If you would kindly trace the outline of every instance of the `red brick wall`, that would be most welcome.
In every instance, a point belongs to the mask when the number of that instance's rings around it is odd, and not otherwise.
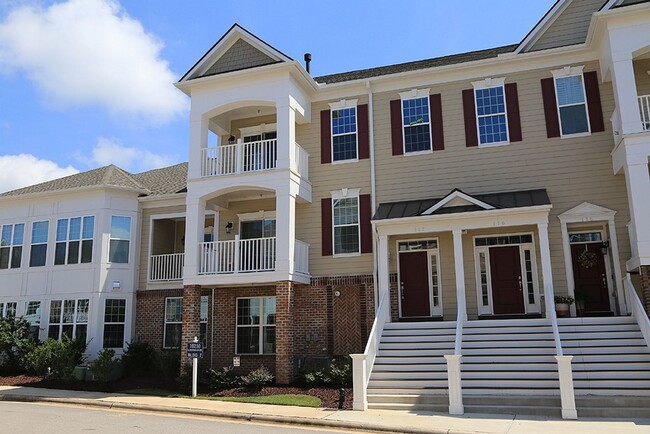
[[[200,285],[186,285],[183,289],[183,306],[182,319],[183,323],[182,330],[181,347],[183,347],[186,343],[192,341],[194,337],[198,337],[200,334],[200,299],[202,291]],[[192,362],[187,357],[187,352],[182,348],[181,349],[181,363],[183,364]]]
[[[293,363],[294,349],[293,343],[294,301],[294,283],[287,281],[276,283],[276,381],[281,384],[287,384],[293,381]]]
[[[161,350],[163,342],[164,317],[165,297],[179,297],[183,295],[183,289],[175,289],[173,290],[164,290],[138,291],[136,295],[136,311],[135,332],[136,340],[150,343],[156,350]]]

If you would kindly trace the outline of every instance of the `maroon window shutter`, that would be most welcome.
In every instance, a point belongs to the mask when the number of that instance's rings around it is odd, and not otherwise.
[[[584,79],[589,119],[592,133],[597,132],[601,132],[605,130],[602,108],[599,89],[598,79],[596,70],[584,73]]]
[[[443,122],[442,113],[441,94],[435,94],[429,96],[431,125],[432,131],[433,147],[433,151],[444,150],[444,141]]]
[[[560,137],[560,128],[556,100],[554,78],[546,78],[541,80],[541,84],[543,101],[546,124],[547,134],[548,138]]]
[[[332,248],[332,202],[331,198],[322,198],[321,201],[321,216],[322,238],[322,256],[332,256],[333,251]]]
[[[369,127],[368,106],[369,105],[366,104],[357,106],[357,122],[358,144],[358,159],[368,159],[370,154],[369,147]]]
[[[515,142],[522,141],[522,135],[518,97],[517,84],[515,83],[505,84],[505,94],[507,109],[507,114],[509,134],[509,142]]]
[[[390,100],[391,121],[392,143],[392,155],[403,155],[403,146],[402,121],[401,100]]]
[[[321,164],[326,164],[331,163],[331,110],[322,110],[321,113]]]
[[[469,147],[474,147],[478,146],[478,140],[476,120],[475,97],[473,89],[467,89],[462,91],[463,104],[465,128],[466,146]]]
[[[371,198],[369,194],[364,195],[359,195],[360,222],[361,253],[372,253],[372,230],[371,221],[372,215],[371,202]]]

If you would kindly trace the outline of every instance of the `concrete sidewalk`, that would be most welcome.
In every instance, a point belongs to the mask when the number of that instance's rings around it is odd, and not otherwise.
[[[383,432],[416,433],[475,434],[479,433],[494,434],[527,434],[548,433],[595,434],[623,434],[650,433],[650,419],[625,420],[615,419],[595,419],[571,421],[540,417],[492,415],[480,415],[452,416],[434,413],[418,412],[369,410],[365,412],[240,403],[187,398],[173,398],[60,390],[24,387],[0,386],[0,400],[10,401],[49,402],[101,407],[116,409],[160,412],[266,422],[326,427],[344,430],[361,430]]]

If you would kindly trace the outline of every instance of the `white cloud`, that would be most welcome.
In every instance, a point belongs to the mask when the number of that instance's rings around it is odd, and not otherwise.
[[[70,105],[81,106],[97,104],[106,107],[113,115],[134,116],[157,123],[163,123],[185,112],[188,106],[187,100],[172,84],[177,78],[169,68],[168,62],[161,58],[162,42],[146,32],[140,22],[127,15],[117,0],[69,0],[46,7],[27,5],[15,7],[0,24],[0,66],[8,72],[23,71],[40,86],[51,103],[58,105]]]
[[[0,156],[0,192],[7,191],[27,186],[74,174],[80,172],[72,166],[62,167],[52,161],[38,158],[30,154],[20,154],[18,155],[6,155]]]
[[[175,163],[175,160],[172,156],[156,154],[147,150],[121,145],[118,141],[101,137],[92,151],[90,156],[79,156],[78,160],[86,164],[96,166],[103,166],[113,164],[123,169],[133,172],[138,172],[168,166]]]

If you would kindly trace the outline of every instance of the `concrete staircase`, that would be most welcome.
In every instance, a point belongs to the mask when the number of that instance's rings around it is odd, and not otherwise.
[[[368,408],[379,409],[412,410],[422,410],[448,413],[448,403],[447,375],[445,354],[453,354],[456,322],[398,322],[386,324],[380,341],[379,350],[368,386]]]

